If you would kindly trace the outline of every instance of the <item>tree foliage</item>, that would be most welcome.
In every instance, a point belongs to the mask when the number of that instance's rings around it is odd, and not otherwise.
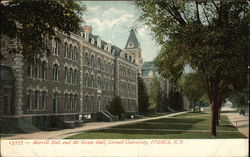
[[[139,113],[147,113],[148,111],[149,103],[149,99],[146,89],[143,79],[140,77],[138,77],[138,107]]]
[[[125,113],[125,111],[122,105],[121,98],[119,97],[114,97],[112,101],[111,101],[109,106],[108,107],[108,111],[112,114],[119,117],[119,119],[121,119],[123,114]]]
[[[151,90],[149,96],[149,105],[148,109],[151,110],[156,111],[159,106],[161,102],[162,93],[159,80],[155,77],[153,77],[152,82]]]
[[[179,85],[181,89],[181,90],[187,97],[192,104],[194,104],[201,100],[202,100],[202,98],[205,93],[205,89],[204,84],[200,78],[199,74],[197,73],[186,73],[188,74],[183,74],[180,80],[179,81]]]
[[[241,90],[247,83],[247,38],[249,23],[249,7],[246,1],[242,1],[238,2],[234,1],[155,1],[137,1],[136,4],[141,11],[141,18],[149,27],[153,33],[158,43],[162,45],[161,52],[156,60],[158,68],[164,76],[172,77],[176,81],[180,79],[184,69],[187,64],[193,69],[200,74],[200,78],[204,82],[207,95],[209,99],[212,108],[211,135],[216,137],[216,124],[218,121],[218,111],[224,96],[228,95],[229,91]]]
[[[86,10],[84,6],[81,6],[73,0],[14,0],[6,2],[5,3],[1,1],[0,5],[1,13],[1,37],[6,36],[12,39],[16,39],[20,44],[19,48],[13,47],[8,51],[17,53],[21,52],[26,59],[30,62],[34,62],[34,58],[45,55],[49,55],[50,52],[47,47],[45,40],[48,39],[54,39],[60,41],[56,34],[56,30],[69,34],[69,32],[77,32],[80,28],[80,23],[83,22],[81,17],[82,13]]]

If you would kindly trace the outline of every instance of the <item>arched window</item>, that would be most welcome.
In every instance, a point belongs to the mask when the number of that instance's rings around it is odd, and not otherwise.
[[[77,70],[75,68],[74,72],[74,76],[73,83],[76,84],[78,79],[77,78]]]
[[[85,96],[85,107],[86,111],[88,108],[88,104],[89,100],[88,96]]]
[[[41,75],[42,79],[46,79],[47,77],[47,64],[44,60],[42,64],[42,70],[41,68],[42,72],[41,74],[42,76]]]
[[[101,65],[101,60],[102,59],[98,58],[97,69],[101,70],[100,69]]]
[[[34,101],[35,99],[33,109],[39,109],[39,96],[40,92],[39,91],[35,91],[35,97]]]
[[[73,94],[70,94],[69,103],[70,101],[70,107],[68,108],[72,109],[73,105]]]
[[[67,58],[71,58],[71,56],[72,50],[71,52],[72,48],[72,45],[70,44],[68,48],[67,57]]]
[[[95,103],[94,98],[95,97],[91,96],[91,102],[93,111],[95,108]]]
[[[91,83],[91,77],[89,73],[88,78],[88,87],[92,87],[91,86],[92,81]]]
[[[89,57],[87,52],[86,54],[85,52],[85,65],[89,65],[88,66],[90,65],[89,58],[87,57]]]
[[[75,45],[74,49],[73,53],[74,52],[73,56],[73,60],[76,60],[77,48]]]
[[[64,46],[64,57],[67,57],[68,56],[67,51],[68,53],[68,45],[65,41]]]
[[[91,87],[94,87],[94,75],[92,73],[91,78]]]
[[[97,84],[97,88],[101,88],[101,78],[102,77],[98,76],[98,78],[97,82],[98,80]]]
[[[88,84],[88,73],[85,73],[85,85],[87,88]]]
[[[94,64],[94,55],[91,55],[91,65],[93,68]]]
[[[45,91],[44,90],[41,94],[41,100],[40,103],[41,101],[40,106],[39,108],[42,109],[46,109],[47,103],[47,95]]]
[[[58,81],[59,75],[58,77],[59,73],[59,66],[56,64],[54,64],[53,67],[53,79],[54,81]]]
[[[28,77],[32,77],[32,66],[30,64],[28,67]]]
[[[65,100],[64,101],[65,105],[65,109],[68,109],[68,95],[69,94],[65,93]]]
[[[69,83],[72,83],[73,81],[73,70],[74,69],[70,68],[69,75]]]
[[[74,97],[74,103],[73,108],[76,109],[77,108],[77,104],[78,100],[77,94],[75,94]]]
[[[64,72],[65,83],[69,82],[68,81],[68,68],[66,66]]]
[[[33,94],[32,90],[28,90],[27,95],[27,109],[32,109],[32,94]]]

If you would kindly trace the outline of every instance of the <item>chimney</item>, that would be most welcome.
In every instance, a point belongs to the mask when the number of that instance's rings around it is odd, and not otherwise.
[[[83,26],[83,31],[86,32],[93,34],[92,33],[92,26]]]

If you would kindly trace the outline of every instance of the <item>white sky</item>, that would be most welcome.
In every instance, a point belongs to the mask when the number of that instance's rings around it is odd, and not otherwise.
[[[142,56],[145,61],[150,61],[154,59],[160,49],[160,46],[157,46],[156,42],[155,42],[150,34],[150,32],[144,24],[138,20],[139,16],[139,12],[133,3],[135,2],[121,1],[84,1],[79,3],[86,5],[88,11],[85,15],[86,19],[85,20],[87,25],[91,25],[93,28],[93,35],[99,35],[104,41],[109,42],[123,49],[124,48],[129,35],[129,32],[132,27],[136,27],[137,31],[137,37],[140,43],[142,51]]]

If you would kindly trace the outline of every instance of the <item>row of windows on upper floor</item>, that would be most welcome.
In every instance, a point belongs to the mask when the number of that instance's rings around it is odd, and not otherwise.
[[[84,81],[84,86],[92,88],[97,88],[107,90],[114,91],[114,81],[110,79],[105,78],[101,78],[101,76],[99,76],[95,77],[94,74],[91,74],[85,73],[85,76],[82,78],[84,78],[83,83]]]
[[[92,53],[92,55],[87,54],[89,53],[85,53],[84,60],[84,62],[86,66],[90,66],[99,70],[102,70],[108,73],[109,73],[113,74],[114,72],[114,64],[109,61],[106,62],[106,60],[99,58],[101,57],[95,57]]]
[[[136,81],[136,77],[137,79],[136,75],[136,71],[121,65],[120,66],[119,68],[120,76],[130,79],[131,79],[135,81]]]
[[[48,64],[44,61],[42,62],[40,64],[40,62],[32,66],[28,66],[28,77],[37,78],[41,79],[46,80],[48,76]],[[77,84],[79,79],[78,80],[79,74],[79,73],[77,69],[76,69],[65,67],[64,70],[64,79],[65,83],[73,84]],[[58,82],[59,80],[59,66],[56,62],[52,67],[52,80]]]

